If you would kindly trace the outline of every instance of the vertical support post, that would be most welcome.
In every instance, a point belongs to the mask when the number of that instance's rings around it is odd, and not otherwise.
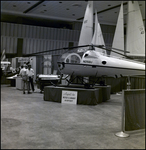
[[[130,76],[128,76],[127,79],[128,80],[127,83],[127,90],[130,90],[131,88]]]
[[[124,133],[124,118],[125,112],[124,114],[125,110],[125,90],[123,90],[122,93],[122,111],[121,124],[121,132],[116,133],[115,135],[119,137],[128,137],[129,135],[130,134]]]

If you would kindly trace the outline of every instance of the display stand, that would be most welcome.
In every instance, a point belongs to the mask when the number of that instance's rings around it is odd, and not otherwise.
[[[107,89],[107,90],[103,90],[101,86],[101,88],[94,88],[86,89],[80,86],[81,87],[77,86],[70,86],[72,87],[63,85],[61,87],[61,85],[59,86],[45,86],[44,89],[44,100],[46,101],[50,101],[57,102],[61,103],[62,99],[62,95],[63,91],[66,91],[77,92],[77,104],[92,105],[97,105],[99,103],[104,102],[110,99],[110,86],[107,87]],[[104,91],[104,95],[108,95],[104,97],[103,95],[103,91]],[[104,87],[105,89],[106,89],[106,87]],[[106,98],[108,99],[105,99]]]
[[[16,89],[22,90],[23,88],[22,78],[21,77],[17,77],[16,80]],[[25,89],[27,89],[27,86],[25,84]]]
[[[17,86],[16,85],[16,80],[14,79],[7,79],[10,81],[10,85],[13,87]]]
[[[17,75],[13,75],[15,76],[5,78],[10,81],[10,85],[13,87],[17,86],[16,85],[16,79]]]

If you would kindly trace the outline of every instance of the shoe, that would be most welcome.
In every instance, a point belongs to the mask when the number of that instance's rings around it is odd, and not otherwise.
[[[25,92],[22,93],[25,94]]]
[[[31,94],[31,92],[28,92],[28,94]]]

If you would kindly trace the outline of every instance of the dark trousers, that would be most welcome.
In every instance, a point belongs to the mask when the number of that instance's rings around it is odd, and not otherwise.
[[[22,80],[22,84],[23,92],[25,92],[25,88],[27,87],[27,91],[29,92],[29,85],[27,80],[23,79]]]
[[[29,90],[30,88],[30,83],[31,85],[32,91],[34,91],[34,89],[33,78],[31,77],[29,77]]]

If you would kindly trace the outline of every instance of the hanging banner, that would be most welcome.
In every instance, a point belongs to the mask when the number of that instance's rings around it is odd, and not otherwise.
[[[128,131],[141,129],[145,129],[145,89],[132,89],[128,91],[125,91],[125,131]]]
[[[77,104],[77,91],[68,91],[62,90],[62,96],[61,103],[70,104]]]

